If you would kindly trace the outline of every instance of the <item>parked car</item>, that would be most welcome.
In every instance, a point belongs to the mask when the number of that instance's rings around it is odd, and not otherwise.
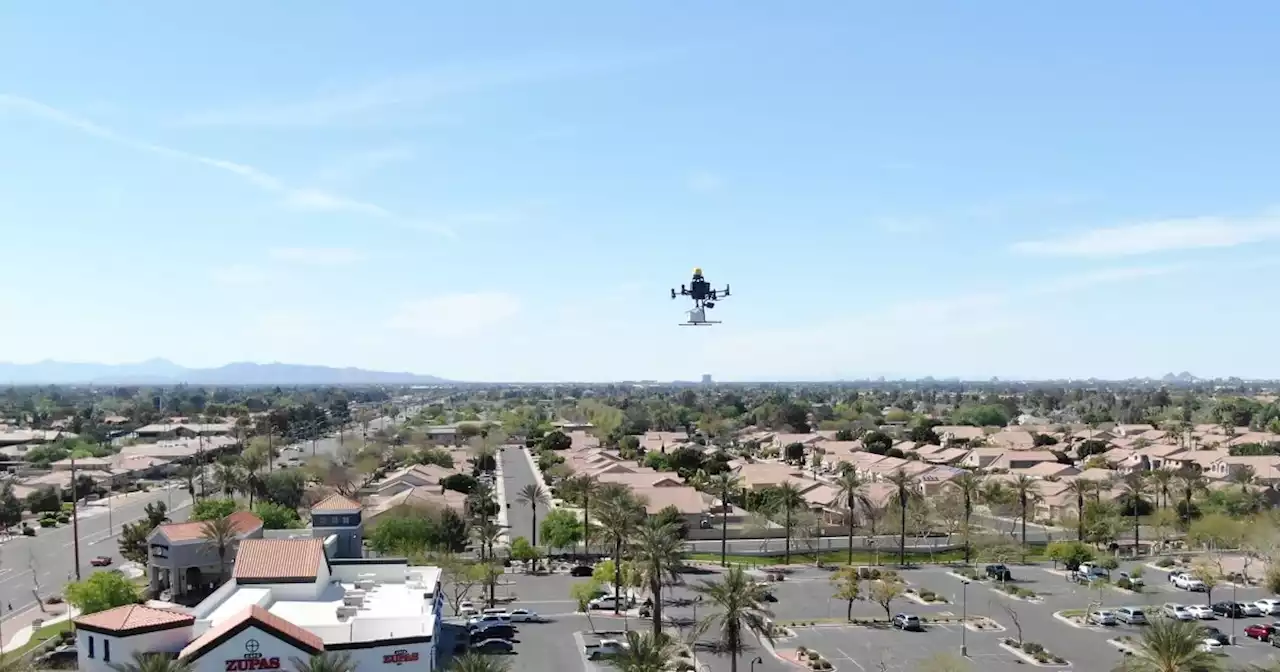
[[[1202,620],[1212,620],[1217,617],[1209,605],[1195,604],[1186,606],[1187,610],[1195,617]]]
[[[510,624],[510,618],[504,614],[481,614],[470,618],[467,625],[494,624]]]
[[[1126,571],[1119,572],[1117,580],[1122,580],[1120,579],[1128,580],[1132,586],[1141,586],[1145,585],[1142,576],[1135,576],[1131,573]]]
[[[111,565],[113,563],[113,559],[108,556],[96,556],[90,560],[90,565],[97,567],[103,567]]]
[[[1242,604],[1237,602],[1225,601],[1214,603],[1211,607],[1214,613],[1218,615],[1233,619],[1244,618],[1246,615]]]
[[[920,631],[923,629],[921,621],[918,616],[909,614],[896,614],[892,619],[892,623],[893,627],[906,631]]]
[[[1011,581],[1013,577],[1006,565],[1002,564],[993,564],[985,566],[985,573],[988,578],[1000,581]]]
[[[1255,604],[1251,602],[1244,602],[1239,604],[1246,617],[1256,617],[1264,615],[1264,612]]]
[[[471,650],[484,654],[491,655],[502,655],[514,653],[514,645],[509,641],[502,639],[487,639],[471,645]]]
[[[1223,644],[1216,639],[1212,638],[1204,638],[1197,648],[1204,652],[1211,653],[1215,653],[1220,651],[1223,645]]]
[[[621,609],[629,606],[627,598],[609,595],[592,599],[588,604],[589,609],[613,609],[616,601]]]
[[[527,609],[520,608],[514,609],[509,612],[509,617],[512,622],[537,622],[541,621],[541,617],[535,612]]]
[[[1087,620],[1091,623],[1106,626],[1115,626],[1117,622],[1114,612],[1107,610],[1091,611]]]
[[[1254,602],[1254,605],[1261,611],[1262,615],[1280,615],[1280,600],[1269,598],[1261,599]]]
[[[570,569],[570,575],[574,577],[589,577],[593,575],[594,569],[592,566],[586,565],[577,565]]]
[[[1246,636],[1261,641],[1269,641],[1271,637],[1275,632],[1276,628],[1274,624],[1259,623],[1250,625],[1243,629]]]
[[[1185,605],[1174,603],[1165,603],[1161,611],[1162,615],[1176,620],[1185,621],[1197,620],[1197,617],[1192,614]]]
[[[1178,588],[1194,592],[1204,592],[1206,588],[1205,582],[1189,574],[1179,574],[1172,579],[1173,585]]]
[[[589,660],[595,660],[601,658],[614,656],[629,648],[629,645],[625,642],[612,639],[603,639],[598,643],[584,645],[584,650]]]
[[[1116,617],[1120,622],[1131,625],[1138,625],[1147,623],[1146,615],[1142,609],[1134,607],[1121,607],[1115,610]]]
[[[1218,629],[1213,627],[1209,627],[1205,626],[1201,631],[1205,638],[1214,639],[1225,645],[1229,643],[1229,637]]]
[[[509,625],[497,624],[476,626],[470,630],[469,639],[472,644],[477,643],[492,639],[510,640],[514,639],[516,632],[515,628]]]

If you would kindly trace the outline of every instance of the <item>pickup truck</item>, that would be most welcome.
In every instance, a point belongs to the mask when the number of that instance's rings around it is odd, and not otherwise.
[[[1171,581],[1174,586],[1181,589],[1191,591],[1202,592],[1207,589],[1203,581],[1189,574],[1178,574],[1171,577]]]
[[[600,658],[614,656],[628,649],[629,645],[625,642],[611,639],[602,639],[598,644],[585,644],[584,651],[590,661]]]

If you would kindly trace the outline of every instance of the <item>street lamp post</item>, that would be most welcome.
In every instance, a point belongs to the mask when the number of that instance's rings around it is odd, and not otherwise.
[[[967,657],[967,587],[971,581],[965,580],[962,583],[962,603],[961,642],[960,653],[961,657]]]
[[[1236,645],[1236,616],[1237,612],[1235,610],[1240,608],[1237,599],[1237,586],[1233,581],[1232,586],[1232,603],[1231,626],[1231,630],[1230,645]]]
[[[754,668],[757,663],[762,663],[763,661],[761,657],[757,655],[750,663],[750,672],[754,672]]]

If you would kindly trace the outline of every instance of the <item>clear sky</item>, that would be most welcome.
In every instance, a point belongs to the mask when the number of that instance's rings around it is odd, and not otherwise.
[[[248,360],[407,370],[469,380],[601,380],[627,378],[812,379],[870,376],[1123,377],[1169,373],[1280,377],[1276,275],[1280,267],[1280,126],[1280,6],[1273,2],[813,2],[803,3],[554,1],[514,3],[230,1],[198,4],[135,0],[123,3],[19,3],[4,8],[0,53],[0,360],[134,361],[161,356],[192,367]],[[687,306],[668,297],[696,264],[735,293],[713,311],[724,324],[706,330],[676,327]]]

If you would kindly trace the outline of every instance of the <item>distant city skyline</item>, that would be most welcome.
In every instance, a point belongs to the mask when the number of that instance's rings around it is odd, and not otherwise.
[[[864,378],[1125,379],[1188,370],[1203,377],[1280,378],[1274,343],[1280,318],[1266,300],[1280,262],[1279,137],[1275,132],[1278,4],[1246,0],[1207,12],[1088,0],[1063,8],[1027,2],[809,3],[804,8],[720,3],[525,3],[485,13],[466,3],[257,3],[193,5],[142,0],[94,5],[24,3],[8,8],[0,58],[18,64],[0,86],[0,205],[6,272],[0,297],[0,357],[15,361],[139,362],[158,356],[198,369],[248,361],[416,371],[453,380],[699,380],[830,380]],[[697,265],[735,295],[714,308],[715,328],[680,328],[688,302],[669,297]]]

